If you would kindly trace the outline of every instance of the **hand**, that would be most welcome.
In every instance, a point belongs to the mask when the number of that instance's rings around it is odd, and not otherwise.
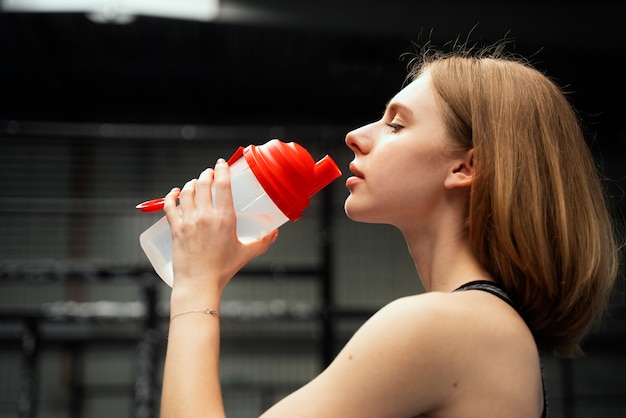
[[[231,278],[251,259],[265,252],[276,239],[277,229],[267,236],[256,241],[244,244],[239,241],[236,234],[236,220],[230,183],[230,171],[227,163],[221,158],[216,164],[215,169],[207,169],[196,179],[187,182],[181,190],[174,189],[166,196],[164,209],[173,235],[173,255],[174,289],[187,288],[193,292],[216,291],[220,294]],[[212,183],[215,188],[215,203],[211,193]],[[175,205],[178,197],[179,205]]]

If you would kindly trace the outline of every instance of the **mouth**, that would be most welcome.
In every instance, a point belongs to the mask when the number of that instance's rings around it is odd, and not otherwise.
[[[346,187],[351,190],[359,183],[364,179],[363,175],[358,169],[354,163],[350,163],[349,168],[350,172],[355,175],[352,176],[347,178],[346,183]]]
[[[349,166],[349,168],[350,172],[354,174],[354,176],[360,178],[364,178],[364,176],[359,170],[353,162],[351,162]]]

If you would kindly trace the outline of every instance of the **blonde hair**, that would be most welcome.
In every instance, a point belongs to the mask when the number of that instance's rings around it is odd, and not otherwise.
[[[414,61],[409,77],[413,79],[428,70],[445,121],[460,147],[474,150],[475,175],[468,203],[467,232],[474,251],[479,260],[512,297],[532,332],[540,349],[559,356],[575,357],[581,354],[580,343],[604,309],[618,269],[618,251],[614,226],[606,202],[598,171],[584,137],[578,117],[560,88],[544,75],[523,60],[505,55],[500,45],[473,53],[464,49],[448,54],[427,51]]]

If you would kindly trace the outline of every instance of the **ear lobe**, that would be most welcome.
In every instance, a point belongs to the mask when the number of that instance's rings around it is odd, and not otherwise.
[[[457,188],[468,187],[472,184],[474,171],[473,164],[473,149],[466,152],[461,160],[458,160],[456,165],[446,178],[443,186],[447,189],[452,189]]]

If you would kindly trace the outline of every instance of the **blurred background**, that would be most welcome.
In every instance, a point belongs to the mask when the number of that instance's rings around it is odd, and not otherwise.
[[[626,170],[625,87],[622,59],[626,49],[623,27],[626,4],[612,1],[556,2],[371,1],[195,0],[163,2],[102,1],[0,0],[0,210],[0,417],[157,417],[167,328],[169,288],[154,274],[138,243],[138,235],[162,215],[137,213],[136,203],[165,195],[241,145],[261,144],[272,138],[299,142],[317,159],[329,153],[346,173],[351,154],[343,143],[346,132],[380,117],[386,102],[401,88],[414,44],[430,39],[437,45],[468,38],[487,43],[509,37],[511,51],[523,54],[565,88],[588,128],[589,143],[603,172],[616,218],[622,219]],[[222,306],[223,340],[221,371],[228,417],[252,417],[317,374],[366,318],[394,298],[423,291],[401,236],[391,227],[355,224],[344,216],[342,205],[347,194],[342,178],[314,197],[302,220],[282,226],[279,239],[269,252],[248,265],[228,287]],[[626,417],[626,304],[621,274],[606,317],[585,344],[586,357],[575,361],[544,357],[552,417]]]

